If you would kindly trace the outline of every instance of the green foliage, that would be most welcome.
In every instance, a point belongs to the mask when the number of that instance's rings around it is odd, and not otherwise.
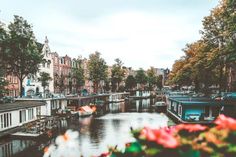
[[[18,78],[20,82],[21,95],[22,97],[22,83],[24,78],[30,74],[34,74],[39,70],[38,65],[42,62],[42,58],[43,58],[42,52],[39,51],[37,46],[35,37],[33,32],[32,27],[28,22],[21,17],[19,16],[14,16],[14,21],[9,24],[8,27],[9,31],[6,38],[5,37],[2,44],[3,46],[2,52],[3,54],[3,58],[4,64],[8,65],[5,72],[13,74],[18,77]]]
[[[221,115],[214,121],[215,125],[207,126],[202,125],[198,124],[180,124],[175,126],[169,127],[159,128],[155,129],[146,127],[142,129],[138,130],[132,130],[133,137],[137,140],[133,142],[125,144],[125,149],[123,152],[116,147],[109,149],[109,153],[104,153],[99,157],[127,157],[125,156],[134,157],[167,157],[171,156],[178,157],[221,157],[225,156],[230,157],[236,155],[236,145],[234,139],[228,140],[234,136],[235,136],[236,130],[236,120],[226,116]]]
[[[94,86],[94,92],[97,93],[98,89],[98,83],[99,85],[100,81],[102,81],[106,80],[107,76],[107,68],[108,68],[104,59],[99,56],[102,55],[98,52],[94,52],[96,53],[90,54],[89,59],[88,65],[89,73],[89,80],[93,82]]]
[[[231,65],[235,64],[236,59],[235,55],[236,47],[236,19],[235,8],[236,8],[234,0],[221,0],[219,5],[212,10],[209,16],[204,17],[203,22],[203,30],[201,31],[202,37],[201,39],[191,44],[187,44],[186,48],[184,49],[185,55],[181,59],[177,60],[173,66],[172,71],[169,76],[168,82],[172,84],[183,85],[189,85],[194,84],[197,91],[201,90],[207,94],[209,93],[209,86],[214,85],[219,85],[220,90],[226,90],[227,86],[227,79]]]
[[[7,87],[8,83],[5,78],[5,76],[4,69],[2,68],[0,68],[0,96],[1,98],[4,94],[5,92],[6,94],[7,90],[5,87],[6,85]]]
[[[72,76],[75,80],[76,82],[76,86],[77,92],[81,86],[82,87],[85,83],[84,70],[81,65],[81,60],[77,60],[77,65],[79,66],[72,68]]]
[[[111,74],[112,73],[111,75],[112,89],[113,92],[116,92],[119,87],[120,82],[124,79],[124,69],[122,67],[123,64],[122,61],[118,58],[116,59],[115,60],[116,63],[112,66]]]
[[[136,83],[143,85],[146,85],[148,77],[147,79],[147,77],[144,70],[142,68],[138,70],[136,75],[135,76]]]
[[[153,89],[156,84],[157,78],[156,73],[154,67],[151,67],[151,68],[147,70],[147,81],[149,86],[149,90],[153,90]]]
[[[164,76],[160,75],[156,77],[156,84],[157,88],[162,89],[163,87],[163,77]]]
[[[40,81],[42,86],[44,90],[44,95],[45,93],[45,89],[48,85],[49,87],[49,81],[53,79],[51,78],[49,73],[44,72],[40,72],[40,78],[39,76],[38,81]]]
[[[131,90],[136,87],[136,79],[131,75],[130,75],[126,78],[125,83],[125,89],[130,90]]]

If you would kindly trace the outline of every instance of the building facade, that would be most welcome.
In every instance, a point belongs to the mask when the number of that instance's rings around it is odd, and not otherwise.
[[[5,95],[8,96],[15,97],[19,96],[20,86],[18,77],[17,77],[12,74],[13,75],[8,75],[6,76],[6,80],[8,83],[9,84],[5,87],[7,91]]]
[[[51,93],[54,93],[54,84],[53,65],[53,60],[52,58],[50,49],[48,44],[49,42],[46,36],[45,41],[43,46],[42,44],[43,61],[39,66],[39,71],[34,75],[30,75],[23,81],[24,93],[23,91],[24,96],[28,96],[41,95],[45,92],[45,95],[47,96]],[[45,89],[45,91],[44,90],[41,83],[38,79],[40,78],[40,73],[42,73],[43,72],[50,74],[51,80],[47,81],[49,82],[49,84]]]

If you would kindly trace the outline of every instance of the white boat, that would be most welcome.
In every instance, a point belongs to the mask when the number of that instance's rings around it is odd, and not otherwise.
[[[83,106],[79,108],[78,114],[80,117],[84,116],[88,116],[92,115],[95,111],[95,108],[91,108],[90,106]]]
[[[165,102],[161,101],[159,102],[157,102],[153,105],[151,106],[158,112],[166,112],[166,110],[167,106]]]

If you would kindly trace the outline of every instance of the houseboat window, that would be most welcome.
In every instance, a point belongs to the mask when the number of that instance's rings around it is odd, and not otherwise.
[[[20,113],[20,123],[27,121],[26,120],[26,110],[21,110]]]
[[[181,116],[182,114],[182,105],[179,105],[178,108],[178,115]]]
[[[174,111],[177,111],[177,103],[174,103]]]
[[[34,116],[33,113],[33,108],[29,108],[31,109],[28,109],[28,120],[32,120]]]
[[[6,128],[12,125],[11,113],[5,113],[1,115],[0,116],[0,120],[1,124],[0,125],[1,129]]]
[[[3,122],[3,115],[1,115],[0,118],[1,126],[0,124],[1,128],[3,128],[4,123]]]
[[[37,107],[36,109],[36,113],[37,117],[39,115],[41,115],[41,107]]]
[[[168,103],[168,109],[171,110],[171,105],[172,104]]]

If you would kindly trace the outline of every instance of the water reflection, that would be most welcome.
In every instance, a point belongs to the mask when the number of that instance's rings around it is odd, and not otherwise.
[[[159,127],[166,126],[168,119],[165,115],[156,113],[151,110],[151,106],[156,101],[152,99],[144,99],[142,100],[135,100],[127,102],[116,103],[108,104],[104,106],[104,112],[105,114],[99,117],[87,117],[69,120],[64,120],[60,121],[60,125],[57,131],[57,135],[64,133],[67,129],[71,129],[79,131],[79,146],[80,151],[85,157],[94,155],[98,155],[106,151],[108,146],[117,146],[121,149],[125,147],[125,143],[129,142],[134,140],[130,133],[130,127],[135,128],[133,129],[141,128],[145,126],[154,127]],[[47,141],[34,143],[29,141],[21,140],[18,141],[14,140],[6,141],[2,141],[0,157],[32,156],[37,157],[41,157],[43,148],[48,145],[55,140],[51,138],[51,141]],[[10,145],[7,143],[12,143]],[[24,144],[19,143],[23,142]]]
[[[23,151],[25,149],[31,146],[35,145],[36,142],[29,140],[11,140],[9,139],[0,144],[0,157],[9,157],[13,156],[13,155]]]

